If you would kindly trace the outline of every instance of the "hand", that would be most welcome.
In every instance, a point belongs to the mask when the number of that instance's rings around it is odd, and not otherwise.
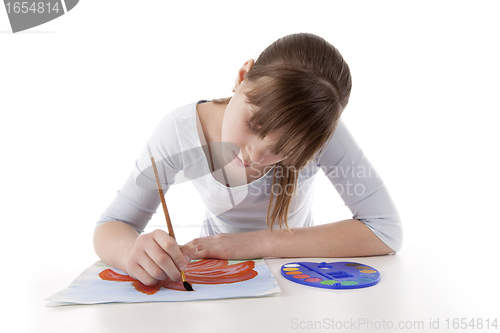
[[[212,258],[215,259],[251,259],[264,257],[266,252],[265,243],[266,230],[261,231],[240,233],[224,233],[195,239],[185,245],[195,245],[197,249],[196,255],[192,259]]]
[[[130,253],[126,266],[126,270],[129,275],[146,285],[154,285],[160,281],[169,278],[176,282],[180,282],[181,278],[180,271],[185,271],[190,260],[196,255],[196,247],[190,244],[180,247],[172,237],[166,232],[162,230],[155,230],[153,232],[141,235],[137,238],[135,244]]]

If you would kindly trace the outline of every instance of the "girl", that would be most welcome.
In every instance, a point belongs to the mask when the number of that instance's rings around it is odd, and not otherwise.
[[[157,230],[143,235],[144,228],[160,204],[147,147],[143,150],[132,173],[115,199],[101,216],[94,233],[94,248],[103,261],[122,270],[148,286],[168,278],[180,282],[180,271],[185,270],[190,259],[201,258],[242,259],[269,257],[346,257],[381,255],[400,251],[402,240],[402,230],[399,216],[383,183],[350,134],[340,117],[348,102],[351,89],[351,77],[349,68],[337,49],[320,37],[310,34],[303,33],[284,36],[263,51],[256,61],[249,59],[238,71],[232,98],[196,102],[173,111],[165,116],[147,142],[162,172],[164,191],[168,190],[181,171],[191,180],[203,199],[207,209],[201,237],[180,247],[165,231]],[[354,218],[313,227],[311,210],[314,175],[322,169],[353,214]]]

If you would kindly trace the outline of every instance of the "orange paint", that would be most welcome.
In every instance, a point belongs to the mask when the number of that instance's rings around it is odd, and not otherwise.
[[[118,273],[117,273],[110,269],[107,269],[98,274],[103,280],[116,281],[138,281],[134,279],[127,275],[122,275]]]
[[[290,272],[284,273],[288,275],[302,274],[302,272],[300,271],[292,271]]]
[[[306,274],[302,274],[300,275],[294,275],[293,278],[302,279],[308,278],[311,276]]]
[[[227,260],[204,259],[196,262],[190,263],[185,273],[187,281],[192,284],[226,284],[240,282],[252,279],[259,274],[254,270],[255,262],[251,261],[247,261],[229,266]],[[182,282],[175,282],[169,279],[163,281],[159,281],[155,286],[146,286],[139,281],[132,278],[128,275],[124,275],[117,273],[110,269],[107,269],[98,274],[100,278],[107,281],[111,281],[122,282],[131,281],[136,290],[149,295],[155,294],[162,287],[174,290],[185,291]]]
[[[361,270],[360,273],[374,273],[378,272],[376,270],[366,269],[365,270]]]

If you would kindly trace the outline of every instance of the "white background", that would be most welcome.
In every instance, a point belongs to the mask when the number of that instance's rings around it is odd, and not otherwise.
[[[404,250],[424,248],[435,253],[429,260],[438,262],[443,255],[458,262],[454,274],[466,269],[461,263],[493,264],[498,261],[498,152],[498,132],[500,57],[498,7],[494,1],[255,1],[248,2],[222,1],[175,2],[111,0],[105,2],[82,1],[69,13],[53,21],[20,33],[12,34],[6,12],[0,8],[0,71],[1,219],[3,230],[1,245],[3,264],[2,283],[13,308],[28,307],[38,310],[44,304],[40,299],[65,287],[82,271],[99,258],[93,253],[92,236],[95,223],[121,187],[152,130],[166,112],[197,100],[228,96],[238,69],[247,59],[254,57],[277,38],[296,32],[310,32],[321,36],[338,48],[350,66],[353,79],[353,92],[343,118],[358,142],[385,182],[402,217],[404,228]],[[193,186],[187,184],[172,188],[166,197],[180,244],[197,235],[204,209]],[[314,214],[317,224],[352,218],[328,180],[322,175],[315,194]],[[149,225],[164,225],[163,215],[157,213]],[[26,322],[25,314],[13,312],[9,319]]]

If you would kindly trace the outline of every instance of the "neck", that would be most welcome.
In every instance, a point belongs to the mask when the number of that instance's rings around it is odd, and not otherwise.
[[[212,102],[205,102],[207,103],[198,104],[197,109],[203,129],[206,142],[221,142],[222,126],[224,116],[227,104],[216,104]]]

